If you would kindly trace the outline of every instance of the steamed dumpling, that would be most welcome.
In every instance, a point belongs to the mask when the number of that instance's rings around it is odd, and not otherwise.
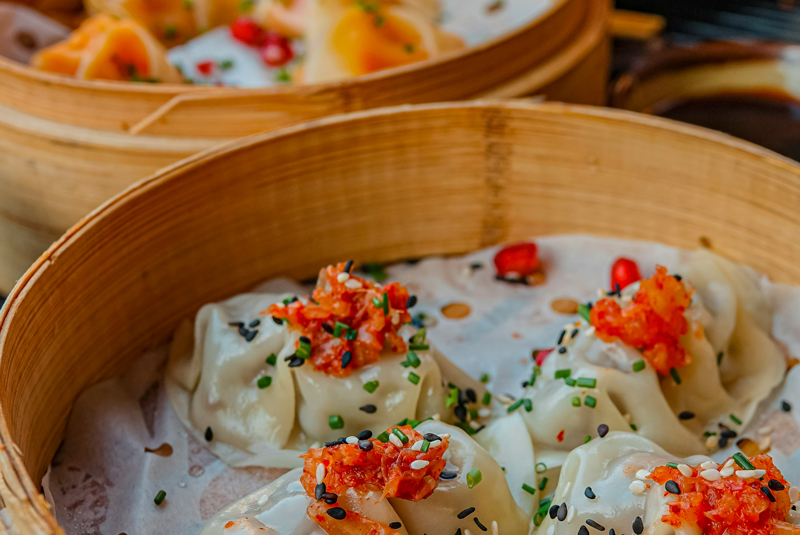
[[[558,450],[569,450],[582,444],[587,437],[597,436],[600,425],[619,431],[634,431],[676,454],[685,455],[708,451],[747,425],[757,404],[782,380],[785,370],[784,357],[770,337],[769,311],[759,286],[739,268],[703,250],[692,255],[690,262],[680,269],[681,281],[661,271],[646,283],[648,287],[668,287],[677,293],[685,283],[687,291],[679,296],[687,306],[677,319],[684,323],[684,329],[671,348],[667,339],[646,358],[649,350],[626,345],[620,338],[607,336],[605,342],[595,327],[598,305],[592,311],[592,327],[583,321],[566,327],[558,348],[547,355],[525,397],[531,399],[534,409],[523,414],[535,445]],[[630,303],[641,285],[635,284],[625,289],[616,299],[622,308]],[[665,364],[669,351],[680,352],[689,365]],[[654,297],[668,303],[676,296],[662,295]]]
[[[458,530],[476,532],[482,524],[489,532],[513,535],[527,535],[531,527],[531,519],[514,501],[500,466],[487,452],[460,429],[435,421],[426,421],[413,430],[408,426],[400,428],[409,440],[403,444],[396,438],[385,445],[381,466],[392,466],[389,476],[380,475],[364,480],[355,471],[351,473],[347,467],[365,462],[366,453],[356,444],[341,444],[308,452],[305,468],[292,471],[270,485],[227,507],[208,522],[201,535],[259,532],[272,529],[284,535],[305,535],[313,533],[375,533],[411,535],[424,535],[428,533],[454,533]],[[315,499],[319,475],[323,475],[324,491],[338,490],[335,504]],[[333,469],[319,471],[318,464],[322,459],[342,457]],[[371,451],[382,447],[387,436],[369,439]],[[421,452],[418,446],[424,437],[440,440],[429,442],[428,452]],[[336,507],[343,509],[344,519],[336,519]],[[425,459],[425,465],[412,468],[412,463]]]
[[[741,460],[764,472],[746,471],[732,458],[719,465],[706,456],[696,456],[685,459],[672,456],[649,440],[630,433],[611,433],[604,438],[595,439],[569,453],[562,470],[561,480],[552,499],[553,514],[546,514],[540,529],[551,535],[568,535],[593,533],[601,529],[607,532],[659,535],[679,534],[690,535],[733,533],[798,533],[799,516],[791,510],[792,500],[800,497],[797,489],[792,490],[767,455]],[[564,509],[559,517],[558,508]]]

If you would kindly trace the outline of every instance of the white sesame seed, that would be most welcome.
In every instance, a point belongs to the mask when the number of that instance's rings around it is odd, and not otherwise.
[[[606,293],[604,289],[600,288],[598,288],[596,293],[599,298],[604,298],[606,297]]]
[[[422,440],[418,440],[412,445],[411,449],[415,451],[421,451],[421,449],[423,442]]]
[[[756,470],[737,470],[735,473],[737,477],[744,479],[749,478],[753,478],[757,477],[756,474]]]
[[[762,451],[769,449],[771,446],[771,438],[770,436],[766,436],[758,443],[759,449]]]
[[[441,445],[441,440],[436,440],[432,442],[431,442],[429,446],[429,448],[433,448],[437,447]]]
[[[343,283],[347,281],[350,277],[350,274],[346,272],[343,272],[339,274],[338,273],[337,280],[339,283]]]
[[[464,535],[472,535],[469,529],[464,529]]]
[[[479,409],[478,413],[481,418],[486,418],[491,416],[492,415],[492,411],[489,407],[485,407],[480,409]]]
[[[495,397],[499,402],[503,404],[510,405],[513,401],[512,399],[507,396],[503,394],[497,394]]]
[[[763,426],[758,429],[758,433],[762,435],[766,435],[771,433],[774,429],[770,426]]]
[[[414,470],[417,470],[422,469],[428,466],[429,465],[429,461],[423,460],[415,460],[410,464],[410,468]]]
[[[469,426],[473,429],[477,429],[482,426],[481,425],[478,421],[474,421],[474,420],[469,422]]]
[[[555,525],[551,524],[548,528],[546,534],[547,535],[554,535],[555,531]]]
[[[390,432],[389,437],[390,442],[399,448],[403,448],[404,446],[402,442],[395,434],[391,433]]]
[[[350,436],[346,438],[347,445],[348,444],[356,444],[360,441],[359,440],[357,437],[353,436]]]
[[[585,330],[585,336],[587,337],[591,337],[595,335],[595,332],[596,330],[594,326],[591,326]]]
[[[636,478],[639,479],[643,480],[648,478],[651,474],[652,473],[648,471],[643,469],[639,469],[636,474]]]
[[[362,287],[362,285],[360,281],[353,279],[352,279],[345,281],[344,286],[350,289],[357,289]]]
[[[789,493],[788,493],[790,501],[793,503],[800,501],[800,490],[796,487],[793,486],[789,488]]]
[[[432,419],[436,421],[440,421],[441,419],[441,417],[439,413],[437,413],[432,416]]]
[[[755,472],[755,477],[758,478],[764,477],[766,474],[766,470],[762,469],[756,469]]]
[[[633,297],[630,295],[624,295],[620,298],[623,303],[627,303],[631,301]]]
[[[319,484],[323,483],[326,474],[326,470],[324,465],[320,463],[320,464],[317,465],[316,472],[316,476],[317,484]]]
[[[729,477],[734,474],[735,469],[732,467],[728,467],[720,470],[720,474],[724,477]]]
[[[700,476],[707,480],[711,481],[715,481],[719,480],[722,476],[719,470],[713,469],[707,469],[700,472]]]
[[[714,469],[718,469],[719,465],[716,462],[712,461],[707,461],[700,464],[700,467],[705,470]]]
[[[693,475],[693,471],[692,470],[688,465],[684,464],[679,464],[678,463],[677,468],[683,476],[687,477],[691,477]]]
[[[570,507],[567,514],[566,521],[567,523],[571,523],[575,516],[576,512],[576,508],[574,507]]]
[[[644,482],[640,480],[633,480],[629,486],[629,490],[635,494],[641,494],[646,490],[646,486]]]
[[[499,535],[499,530],[497,521],[493,520],[492,523],[491,528],[492,526],[492,535]]]
[[[268,501],[269,497],[269,494],[263,494],[258,500],[258,505],[261,506],[265,505]]]
[[[734,462],[735,462],[733,458],[730,458],[724,463],[723,468],[728,468],[733,466]]]
[[[705,443],[706,448],[710,450],[715,448],[717,445],[717,440],[715,436],[708,436]]]

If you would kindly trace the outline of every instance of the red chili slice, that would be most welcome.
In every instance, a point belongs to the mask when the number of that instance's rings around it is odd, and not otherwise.
[[[629,285],[642,279],[638,266],[635,261],[625,258],[618,258],[614,263],[611,270],[611,291],[616,290],[617,283],[622,290]]]
[[[502,277],[525,277],[536,272],[539,266],[537,247],[534,243],[525,242],[515,244],[505,247],[498,252],[494,259],[497,274]]]
[[[264,46],[267,42],[267,32],[251,19],[244,17],[240,17],[230,26],[233,37],[246,44],[255,47],[259,47]]]

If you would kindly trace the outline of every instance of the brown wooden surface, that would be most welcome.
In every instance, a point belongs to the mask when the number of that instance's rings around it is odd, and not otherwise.
[[[306,278],[327,263],[347,259],[384,262],[425,255],[463,253],[508,240],[546,234],[583,233],[658,241],[692,249],[704,238],[723,256],[748,265],[782,282],[800,284],[800,167],[787,159],[728,136],[660,119],[621,111],[554,104],[472,102],[362,112],[243,139],[186,160],[126,190],[75,226],[36,263],[12,292],[0,318],[0,471],[13,488],[0,488],[5,503],[21,503],[16,519],[42,526],[41,533],[51,533],[56,526],[38,496],[39,483],[61,439],[73,400],[88,386],[119,373],[146,350],[168,340],[177,323],[205,303],[225,298],[278,274]]]

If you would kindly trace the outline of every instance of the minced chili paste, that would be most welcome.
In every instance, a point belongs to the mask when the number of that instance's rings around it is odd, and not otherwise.
[[[308,494],[314,496],[317,483],[317,467],[320,463],[326,467],[324,481],[328,492],[342,494],[349,488],[366,491],[378,491],[388,498],[400,498],[416,502],[429,496],[437,486],[439,476],[446,466],[443,456],[448,447],[448,439],[441,436],[441,443],[435,447],[429,447],[427,452],[412,449],[413,445],[425,437],[407,425],[388,430],[398,429],[409,440],[401,448],[390,441],[386,443],[371,437],[372,448],[366,452],[357,444],[340,444],[333,446],[312,449],[301,457],[304,461],[304,471],[300,481]],[[425,460],[428,464],[420,468],[412,468],[411,463]]]
[[[659,373],[666,375],[671,369],[689,365],[690,357],[679,341],[680,336],[688,332],[688,323],[684,314],[691,302],[692,291],[687,289],[682,281],[667,274],[666,268],[657,266],[655,275],[642,281],[632,301],[623,308],[614,298],[600,299],[591,309],[590,321],[600,339],[608,342],[618,339],[627,345],[641,349],[644,356]]]
[[[789,485],[768,455],[761,454],[749,460],[755,469],[763,469],[767,473],[761,478],[740,478],[736,474],[711,481],[700,476],[701,467],[692,467],[692,476],[684,477],[678,469],[664,466],[655,469],[649,478],[662,485],[671,480],[676,482],[681,492],[678,496],[672,493],[661,521],[675,527],[683,525],[697,526],[704,535],[774,535],[780,533],[800,533],[800,528],[786,522],[792,504],[789,497]],[[771,479],[775,488],[767,491],[762,489],[770,489]],[[769,496],[774,498],[774,503]]]
[[[336,266],[329,266],[321,271],[317,286],[312,294],[313,301],[304,302],[299,300],[285,305],[272,305],[263,313],[288,321],[289,328],[298,331],[310,340],[311,348],[309,362],[315,370],[339,377],[346,377],[359,368],[378,361],[381,352],[386,345],[395,353],[406,352],[406,343],[397,333],[404,324],[412,320],[407,308],[409,294],[405,287],[397,283],[392,283],[381,286],[350,274],[344,276],[346,264],[341,263]],[[350,359],[342,359],[348,350],[352,354]]]

